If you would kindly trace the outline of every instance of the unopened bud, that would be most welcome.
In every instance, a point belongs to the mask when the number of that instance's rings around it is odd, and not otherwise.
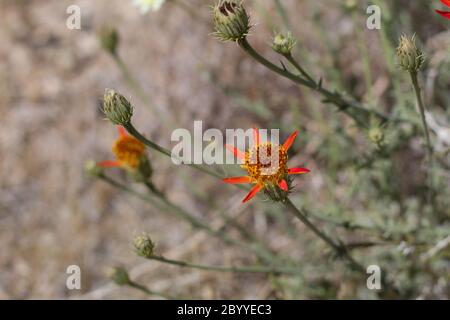
[[[134,238],[133,243],[135,250],[136,254],[139,256],[146,258],[151,258],[153,255],[155,246],[149,235],[148,235],[144,233],[144,234],[138,236]]]
[[[213,20],[215,28],[215,36],[222,41],[237,41],[246,37],[248,34],[251,27],[250,23],[250,19],[242,3],[235,0],[220,0],[219,3],[214,6],[213,11]]]
[[[103,111],[106,116],[113,124],[125,126],[129,124],[131,120],[133,113],[133,108],[127,99],[120,94],[111,89],[106,89],[104,94]]]
[[[385,137],[385,135],[382,129],[378,127],[373,127],[375,128],[371,128],[368,133],[369,139],[371,142],[377,145],[381,145],[384,141]]]
[[[103,173],[103,169],[102,168],[98,166],[96,162],[92,160],[88,160],[85,164],[85,171],[89,176],[94,177],[98,177]]]
[[[126,285],[130,283],[131,282],[129,276],[129,275],[126,269],[122,267],[113,267],[107,270],[107,276],[116,284],[120,286]]]
[[[423,53],[417,47],[415,41],[416,40],[415,35],[410,38],[403,36],[400,39],[399,45],[397,49],[397,62],[400,67],[401,68],[406,71],[415,72],[419,71],[423,65],[425,61],[425,57]]]
[[[296,41],[293,37],[291,32],[289,32],[285,34],[277,34],[273,39],[272,45],[272,49],[276,52],[282,55],[290,55],[292,50],[296,43]]]

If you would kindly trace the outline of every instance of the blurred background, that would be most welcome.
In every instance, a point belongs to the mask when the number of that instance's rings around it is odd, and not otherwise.
[[[450,253],[446,247],[436,262],[420,262],[420,256],[449,234],[449,159],[450,43],[449,22],[433,12],[440,1],[373,1],[382,7],[382,30],[367,30],[367,1],[345,1],[281,0],[286,16],[273,0],[245,1],[254,25],[249,41],[260,52],[277,64],[280,59],[269,47],[274,32],[290,28],[298,41],[294,56],[330,89],[335,89],[378,110],[418,117],[409,77],[395,67],[395,48],[400,34],[415,34],[428,59],[421,77],[426,103],[433,116],[430,123],[434,144],[443,161],[438,172],[440,189],[437,199],[443,217],[437,225],[425,220],[425,232],[410,240],[411,229],[427,211],[422,190],[424,183],[422,133],[411,128],[384,128],[396,149],[380,160],[366,134],[333,107],[322,102],[321,97],[274,74],[250,58],[235,43],[221,43],[212,37],[213,28],[208,22],[212,1],[180,0],[195,12],[194,16],[175,3],[165,3],[160,11],[141,14],[130,0],[0,0],[0,299],[56,298],[115,299],[155,298],[139,291],[112,284],[105,275],[106,267],[120,265],[128,269],[132,278],[156,291],[180,297],[211,299],[377,298],[376,293],[366,289],[365,282],[348,273],[343,262],[335,260],[322,242],[279,205],[257,200],[242,206],[243,191],[185,167],[176,167],[166,158],[152,151],[148,153],[154,168],[153,182],[173,201],[203,221],[239,240],[242,235],[223,221],[225,216],[256,236],[275,253],[298,262],[304,273],[297,277],[224,274],[166,266],[137,257],[130,243],[134,235],[144,231],[151,235],[160,254],[175,259],[215,265],[254,265],[258,259],[244,250],[224,244],[169,214],[84,174],[85,161],[112,159],[111,147],[118,133],[99,111],[104,88],[115,88],[135,105],[134,125],[147,136],[164,146],[171,147],[170,136],[175,128],[193,129],[193,120],[202,120],[204,128],[280,128],[282,141],[294,130],[301,131],[289,164],[308,167],[314,172],[296,179],[292,201],[316,214],[316,222],[328,232],[352,243],[378,242],[355,248],[354,255],[367,264],[379,264],[393,275],[407,298],[448,298],[450,294]],[[116,28],[120,36],[118,51],[133,78],[143,87],[144,96],[135,90],[113,58],[99,46],[98,32],[105,25]],[[82,272],[82,290],[66,289],[66,267],[79,264]],[[81,7],[81,31],[66,28],[67,7],[73,3]],[[137,190],[146,191],[119,170],[110,170],[112,175]],[[239,168],[225,167],[216,169],[228,177],[240,172]],[[370,227],[360,229],[348,227],[353,223]]]

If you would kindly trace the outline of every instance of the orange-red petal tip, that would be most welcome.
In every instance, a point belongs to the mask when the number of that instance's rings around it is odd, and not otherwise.
[[[262,188],[262,186],[261,185],[257,185],[253,187],[248,194],[243,200],[242,202],[245,203],[252,199],[252,198],[256,196],[256,195]]]
[[[291,174],[302,174],[309,173],[310,171],[309,169],[305,168],[290,168],[289,170],[288,168],[288,173]]]
[[[231,145],[227,144],[224,146],[238,158],[241,159],[245,159],[245,153],[241,151],[235,147]]]
[[[244,177],[237,177],[225,178],[221,180],[224,182],[230,184],[240,184],[251,183],[251,178],[247,176],[242,176]]]
[[[290,148],[293,144],[299,132],[300,131],[295,131],[290,135],[284,143],[283,146],[286,151],[290,149]]]
[[[285,179],[284,179],[279,182],[279,186],[283,191],[288,192],[289,190],[288,184],[287,183]]]
[[[117,129],[118,127],[118,132],[121,137],[124,137],[128,135],[126,129],[122,126],[118,126]]]
[[[104,161],[97,163],[97,166],[105,168],[120,167],[121,165],[121,163],[117,161],[109,160],[105,161]]]

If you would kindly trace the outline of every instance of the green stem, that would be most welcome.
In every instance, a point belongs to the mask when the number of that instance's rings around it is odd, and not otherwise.
[[[98,178],[110,184],[118,189],[137,197],[151,204],[161,210],[165,210],[168,208],[179,218],[188,222],[193,227],[204,231],[211,236],[221,239],[225,244],[238,246],[247,251],[252,252],[261,259],[269,263],[278,260],[278,259],[271,251],[267,249],[260,243],[248,243],[239,241],[229,237],[221,232],[214,229],[201,221],[193,215],[180,207],[174,204],[169,200],[163,196],[157,198],[161,201],[157,201],[154,197],[147,196],[135,191],[135,190],[101,173]]]
[[[311,83],[315,88],[317,85],[317,84],[314,79],[310,76],[308,72],[306,72],[304,68],[293,58],[291,53],[284,55],[287,60]]]
[[[296,207],[289,198],[288,198],[285,204],[290,211],[306,226],[315,234],[331,247],[336,253],[340,257],[344,257],[350,264],[353,267],[357,270],[365,273],[365,268],[355,260],[349,253],[347,249],[343,244],[332,239],[327,235],[316,227],[299,208]]]
[[[203,270],[219,272],[244,273],[259,273],[282,274],[288,274],[292,275],[301,273],[301,270],[297,268],[282,268],[276,267],[254,266],[243,267],[215,266],[198,264],[175,260],[168,259],[161,256],[154,256],[147,259],[158,261],[167,264],[188,268]]]
[[[316,82],[312,82],[296,75],[283,68],[277,66],[260,55],[248,42],[246,38],[242,38],[238,43],[242,49],[246,51],[251,57],[272,71],[300,85],[302,85],[314,90],[323,95],[326,99],[326,101],[332,103],[360,124],[364,124],[364,121],[360,119],[355,115],[351,113],[348,109],[353,109],[363,113],[365,118],[369,118],[371,115],[375,115],[384,121],[394,120],[399,121],[406,121],[399,119],[392,119],[388,116],[378,111],[366,108],[356,102],[351,102],[345,99],[338,93],[329,91],[317,83]]]
[[[417,101],[420,112],[423,128],[426,142],[427,150],[427,159],[430,166],[432,162],[433,150],[429,133],[429,131],[426,119],[425,112],[425,107],[423,103],[420,86],[418,80],[418,76],[417,72],[410,72],[411,77],[416,96]]]
[[[417,103],[418,105],[422,123],[426,143],[426,147],[427,151],[426,154],[428,167],[427,174],[427,179],[429,185],[427,195],[427,202],[432,206],[434,211],[436,211],[436,205],[434,199],[433,192],[433,175],[432,177],[433,169],[433,150],[429,133],[428,125],[426,120],[425,109],[422,97],[421,90],[418,80],[418,76],[417,72],[410,72],[412,82],[416,96]]]
[[[144,293],[152,296],[156,296],[164,299],[171,300],[176,300],[176,298],[160,293],[155,291],[149,290],[146,286],[142,285],[130,280],[130,281],[127,285]]]
[[[129,133],[137,139],[143,143],[150,148],[155,150],[169,157],[173,157],[177,160],[183,160],[171,153],[171,151],[151,141],[146,138],[138,131],[135,128],[131,123],[126,124],[128,125],[123,125]],[[208,169],[200,165],[190,163],[185,165],[187,165],[198,170],[217,178],[222,179],[222,176],[216,172]]]

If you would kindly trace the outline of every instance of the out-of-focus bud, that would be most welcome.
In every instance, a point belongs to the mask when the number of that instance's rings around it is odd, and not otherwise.
[[[385,134],[381,127],[375,127],[370,129],[369,128],[368,136],[370,141],[375,144],[375,145],[380,146],[383,144],[385,138]]]
[[[138,166],[134,171],[133,169],[132,173],[133,177],[136,182],[143,182],[148,181],[151,177],[153,173],[153,169],[150,162],[149,158],[145,155],[143,155],[142,157],[141,155]]]
[[[101,47],[106,51],[111,54],[111,55],[116,56],[117,52],[117,48],[119,43],[119,35],[116,29],[112,27],[108,26],[104,26],[99,30],[98,35],[100,42]]]
[[[344,6],[345,4],[345,9],[350,10],[348,11],[352,11],[356,9],[357,7],[357,1],[355,0],[346,0]]]
[[[397,49],[397,62],[400,67],[401,68],[406,71],[413,72],[418,72],[423,65],[425,61],[425,57],[423,53],[417,47],[415,42],[416,38],[415,35],[410,38],[406,36],[402,36],[400,39],[399,45]]]
[[[102,168],[98,166],[96,162],[92,160],[88,160],[85,164],[85,171],[89,176],[94,177],[98,177],[103,173],[103,169]]]
[[[250,19],[242,3],[242,1],[238,2],[235,0],[220,0],[219,3],[214,6],[213,11],[213,20],[215,28],[215,36],[222,41],[237,41],[245,38],[248,34],[251,27],[250,23]]]
[[[131,282],[129,276],[128,272],[125,268],[121,267],[112,267],[107,270],[107,276],[116,284],[120,286],[123,286],[128,284]]]
[[[291,32],[287,32],[286,34],[282,34],[282,33],[276,35],[273,39],[272,45],[272,49],[276,52],[282,55],[290,55],[293,48],[296,44],[296,40],[293,37]]]
[[[133,243],[135,250],[136,254],[139,256],[146,258],[150,258],[154,255],[154,251],[155,245],[148,234],[144,233],[143,234],[138,236],[134,238]]]
[[[103,111],[107,118],[114,124],[124,126],[128,125],[130,123],[133,112],[133,108],[127,99],[120,94],[111,89],[106,89],[104,94]]]

